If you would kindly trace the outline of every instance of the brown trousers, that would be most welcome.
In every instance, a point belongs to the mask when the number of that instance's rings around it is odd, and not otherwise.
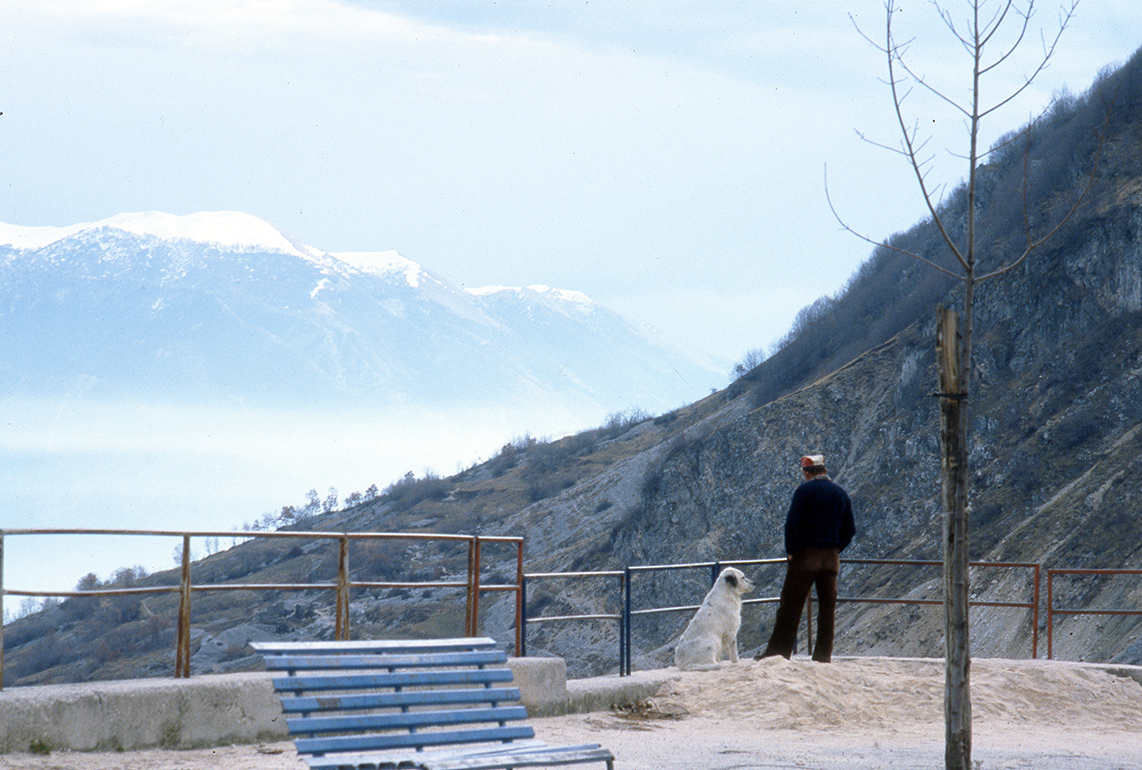
[[[837,584],[840,561],[838,548],[805,548],[794,553],[789,560],[773,631],[762,657],[777,655],[790,658],[793,652],[802,610],[811,589],[815,584],[818,601],[817,637],[812,656],[813,660],[820,662],[831,662],[834,637],[835,610],[837,599]]]

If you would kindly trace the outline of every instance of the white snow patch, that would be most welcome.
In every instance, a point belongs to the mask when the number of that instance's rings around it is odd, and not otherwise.
[[[476,296],[487,296],[501,292],[516,291],[520,291],[520,287],[510,287],[495,285],[488,285],[490,286],[467,288],[464,290],[469,293]]]
[[[558,300],[570,303],[584,305],[590,305],[594,303],[589,296],[581,292],[573,290],[567,290],[554,288],[539,284],[533,284],[526,288],[539,294],[551,295]]]
[[[137,235],[156,237],[171,240],[184,240],[230,247],[263,249],[269,251],[305,255],[290,239],[270,224],[251,215],[233,211],[203,212],[180,216],[159,212],[125,213],[98,222],[59,227],[27,227],[0,223],[0,243],[23,249],[38,249],[78,233],[106,228],[116,229]]]
[[[328,254],[332,257],[363,273],[382,277],[396,273],[404,273],[405,279],[409,286],[418,288],[424,275],[422,267],[417,263],[402,256],[396,251],[383,251],[379,252],[341,252]]]
[[[316,298],[321,291],[328,289],[331,283],[329,279],[323,277],[317,284],[310,294],[311,299]]]
[[[28,227],[4,223],[0,223],[0,245],[5,245],[24,250],[31,250],[43,248],[91,225],[76,225],[68,227]]]
[[[594,305],[593,300],[587,295],[579,291],[558,289],[539,284],[534,284],[526,287],[512,287],[497,285],[492,285],[481,287],[466,288],[467,293],[477,296],[487,296],[504,292],[512,292],[522,294],[529,291],[541,295],[547,295],[556,300],[581,305]]]
[[[118,215],[96,224],[140,235],[175,240],[190,240],[196,242],[248,248],[263,248],[267,250],[301,254],[288,238],[270,224],[251,215],[234,211],[204,212],[180,216],[157,212]]]

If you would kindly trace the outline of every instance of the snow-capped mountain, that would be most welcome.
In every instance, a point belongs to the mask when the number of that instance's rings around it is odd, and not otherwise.
[[[695,399],[724,383],[724,371],[668,346],[582,294],[544,287],[464,289],[394,252],[327,253],[295,241],[264,221],[236,211],[178,216],[159,213],[124,214],[99,222],[60,228],[0,226],[0,388],[10,394],[224,398],[248,403],[304,405],[308,403],[421,407],[558,404],[575,409],[612,410],[639,407],[656,413]]]

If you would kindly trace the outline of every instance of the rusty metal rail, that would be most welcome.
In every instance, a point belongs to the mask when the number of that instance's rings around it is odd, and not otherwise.
[[[86,529],[0,529],[0,619],[5,596],[46,597],[88,597],[178,593],[175,677],[190,677],[191,597],[198,591],[333,591],[335,595],[335,639],[350,639],[349,602],[353,589],[418,588],[456,588],[466,590],[464,635],[477,636],[482,592],[515,592],[515,655],[526,655],[526,624],[591,620],[618,622],[620,673],[630,674],[632,620],[636,617],[695,610],[696,605],[633,609],[632,604],[632,577],[639,573],[664,570],[709,569],[712,580],[722,567],[783,563],[784,559],[733,560],[687,564],[633,566],[622,571],[527,574],[526,579],[617,579],[622,611],[617,613],[526,618],[526,583],[523,567],[523,538],[489,536],[406,533],[341,532],[241,532]],[[83,591],[36,591],[5,588],[3,577],[5,537],[20,535],[96,535],[178,537],[183,541],[178,585],[95,589]],[[331,583],[228,583],[197,585],[191,581],[191,542],[192,538],[297,539],[338,541],[337,580]],[[349,568],[349,543],[369,540],[463,542],[468,544],[467,578],[463,581],[354,581]],[[1053,658],[1054,615],[1101,615],[1142,616],[1142,609],[1055,608],[1054,578],[1063,575],[1142,575],[1142,570],[1088,569],[1048,569],[1047,574],[1047,659]],[[1038,641],[1041,565],[1034,563],[996,562],[971,562],[970,568],[1030,570],[1031,601],[970,601],[970,606],[1031,610],[1032,658],[1038,658]],[[482,583],[483,546],[491,542],[515,546],[515,583],[499,585]],[[871,597],[843,596],[837,602],[926,606],[943,605],[943,598]],[[925,567],[943,568],[941,561],[881,559],[842,559],[842,566]],[[4,683],[4,631],[0,621],[0,691]],[[775,603],[777,596],[744,600],[746,605]],[[812,638],[811,604],[806,617],[808,637]]]
[[[619,631],[619,672],[622,677],[632,673],[632,643],[631,632],[634,621],[640,617],[671,613],[692,612],[698,609],[698,605],[634,608],[632,595],[633,577],[639,574],[697,569],[707,571],[712,582],[723,567],[769,566],[786,563],[784,558],[725,560],[693,563],[629,566],[623,572],[539,573],[525,575],[525,592],[527,583],[534,580],[618,578],[618,589],[622,594],[622,613],[527,617],[526,606],[524,616],[524,644],[526,650],[526,627],[530,624],[598,620],[617,622]],[[971,568],[1027,569],[1030,573],[1031,595],[1030,601],[970,601],[969,606],[1031,610],[1032,657],[1037,659],[1040,592],[1040,565],[1036,563],[992,562],[971,562]],[[900,597],[848,597],[838,597],[838,602],[875,604],[926,605],[943,605],[943,598],[919,599]],[[900,567],[943,567],[942,561],[881,559],[846,559],[841,560],[842,566],[853,565]],[[805,615],[807,646],[811,648],[813,641],[813,600],[810,592]],[[743,599],[743,606],[776,604],[781,597],[775,595]]]
[[[1053,642],[1054,620],[1055,615],[1091,615],[1114,616],[1142,616],[1142,609],[1101,609],[1079,608],[1055,608],[1054,603],[1054,580],[1056,576],[1066,575],[1101,576],[1142,576],[1142,570],[1133,569],[1057,569],[1053,568],[1047,570],[1047,634],[1048,640],[1047,659],[1053,659]]]
[[[632,644],[631,631],[634,620],[640,617],[683,612],[693,612],[699,605],[635,608],[632,590],[635,575],[646,573],[700,570],[709,574],[712,583],[723,567],[732,566],[736,567],[781,564],[787,560],[781,558],[730,560],[662,565],[647,565],[629,566],[620,571],[549,573],[529,573],[525,575],[525,593],[530,582],[557,579],[609,579],[617,581],[621,611],[614,613],[598,613],[528,617],[525,602],[524,623],[524,647],[526,651],[528,625],[580,621],[614,621],[618,628],[618,655],[620,676],[629,676],[632,672]],[[743,599],[743,606],[778,602],[778,597]],[[812,637],[810,610],[806,617],[808,633]]]
[[[68,598],[178,593],[175,677],[190,677],[190,644],[191,598],[194,593],[209,591],[298,591],[329,590],[335,593],[335,639],[350,639],[349,606],[352,589],[411,588],[460,588],[466,591],[464,636],[478,636],[480,596],[484,592],[516,592],[516,655],[522,654],[523,596],[523,539],[518,537],[406,533],[338,532],[242,532],[87,529],[0,529],[0,691],[4,685],[4,661],[3,600],[5,596],[44,597],[64,597]],[[179,585],[63,591],[39,591],[4,588],[4,542],[8,536],[49,535],[179,537],[182,541]],[[196,585],[191,582],[191,542],[193,538],[225,538],[337,540],[338,544],[337,577],[333,583],[229,583]],[[465,581],[388,582],[353,581],[349,567],[349,542],[370,540],[394,540],[468,543],[467,575]],[[490,543],[515,545],[515,584],[486,584],[481,581],[483,546]]]
[[[627,571],[599,571],[595,572],[533,573],[524,574],[524,608],[521,632],[523,655],[527,655],[527,625],[572,621],[597,620],[618,622],[619,651],[620,661],[623,657],[624,641],[627,637],[626,630],[629,619],[627,613],[595,613],[585,614],[540,616],[529,618],[527,614],[527,596],[528,584],[533,581],[549,579],[617,579],[620,593],[625,593],[628,576]]]
[[[1032,597],[1029,602],[1006,602],[969,600],[969,607],[1017,608],[1031,610],[1032,648],[1032,658],[1038,658],[1038,637],[1041,573],[1041,565],[1036,563],[998,562],[970,562],[969,567],[973,568],[1026,569],[1031,571]],[[943,598],[931,599],[887,598],[873,597],[838,597],[838,603],[898,604],[922,606],[944,605]],[[943,568],[943,561],[878,559],[841,559],[841,565],[907,566]]]
[[[782,564],[787,560],[783,558],[767,558],[747,560],[722,560],[707,562],[665,565],[644,565],[628,567],[623,602],[625,619],[625,634],[621,655],[620,674],[629,676],[633,671],[632,658],[633,643],[630,635],[635,617],[666,613],[695,611],[699,605],[633,609],[633,578],[635,574],[694,569],[709,569],[710,585],[714,582],[723,568],[731,566],[738,567]],[[743,599],[743,606],[779,601],[779,597],[764,597],[762,598]],[[806,615],[807,633],[812,637],[811,603],[810,608]]]

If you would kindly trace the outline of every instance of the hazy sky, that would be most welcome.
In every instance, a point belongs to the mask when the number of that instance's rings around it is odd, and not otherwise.
[[[859,140],[856,129],[883,142],[896,143],[881,55],[856,33],[850,15],[871,35],[882,35],[884,10],[880,0],[697,0],[339,2],[335,0],[0,0],[0,221],[24,225],[68,225],[135,211],[243,210],[268,221],[304,242],[327,251],[393,249],[464,286],[544,284],[581,291],[681,342],[734,360],[782,335],[798,308],[839,288],[870,249],[839,230],[826,205],[822,171],[827,163],[834,199],[854,225],[878,238],[906,228],[922,215],[913,178],[894,156]],[[1123,62],[1142,42],[1142,4],[1134,0],[1085,0],[1048,71],[1031,91],[988,126],[987,140],[1022,123],[1064,86],[1081,93],[1104,65]],[[967,74],[928,2],[901,1],[900,36],[915,36],[926,73],[936,76]],[[917,102],[934,136],[935,176],[955,181],[963,164],[938,148],[962,136],[962,121]],[[1036,20],[1053,26],[1058,6],[1043,2]],[[1002,90],[1022,71],[1017,67],[991,81]]]

